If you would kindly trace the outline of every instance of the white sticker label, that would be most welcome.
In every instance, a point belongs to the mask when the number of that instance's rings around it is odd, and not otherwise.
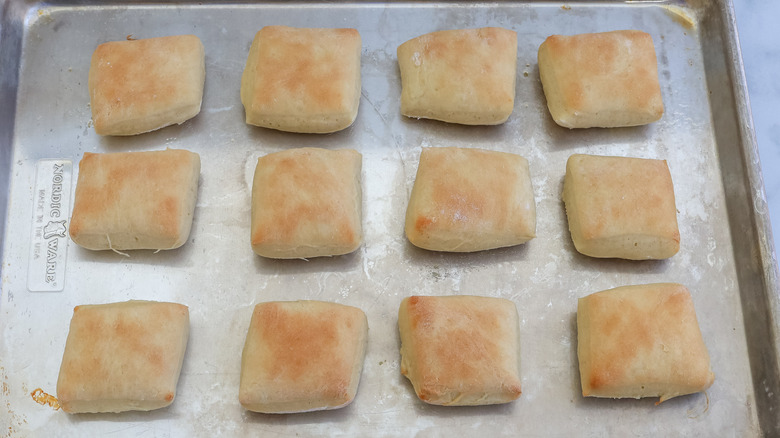
[[[54,292],[63,290],[68,245],[69,241],[68,235],[72,174],[72,162],[68,160],[44,159],[37,162],[32,220],[32,230],[27,283],[28,289],[34,292]]]

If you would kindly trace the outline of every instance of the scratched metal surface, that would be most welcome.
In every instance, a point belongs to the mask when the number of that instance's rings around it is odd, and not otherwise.
[[[754,436],[778,433],[777,275],[731,6],[728,0],[713,2],[472,3],[292,3],[226,4],[206,2],[155,4],[8,1],[2,2],[0,161],[2,254],[0,304],[0,436],[191,436],[294,435],[409,436],[482,435],[569,436],[640,435]],[[35,171],[38,160],[54,158],[73,161],[73,190],[83,152],[139,151],[166,148],[187,148],[200,154],[203,163],[193,229],[188,243],[177,251],[134,251],[129,258],[68,245],[62,292],[28,292],[27,281],[35,202]],[[717,380],[707,393],[676,398],[655,407],[655,400],[584,399],[579,392],[575,325],[577,298],[611,287],[662,281],[680,282],[690,287]],[[53,395],[73,306],[132,299],[172,300],[190,306],[192,331],[174,404],[154,412],[71,416],[35,402],[29,393],[38,388]],[[293,415],[259,415],[242,410],[237,400],[241,351],[253,305],[264,300],[325,299],[361,307],[368,316],[371,337],[355,403],[342,410]],[[506,297],[516,302],[521,320],[522,397],[509,405],[447,409],[421,403],[399,371],[397,308],[403,296],[469,294]],[[438,254],[413,248],[402,235],[405,209],[422,146],[476,147],[519,153],[530,161],[538,218],[537,238],[522,246],[470,254]],[[365,245],[352,255],[303,261],[274,261],[255,257],[248,242],[251,180],[257,157],[267,153],[302,146],[358,149],[363,155]],[[239,97],[240,77],[254,32],[271,23],[307,27],[356,27],[363,37],[362,96],[358,118],[350,129],[331,135],[296,135],[247,126]],[[560,195],[566,160],[573,152],[668,159],[674,183],[682,238],[680,252],[670,260],[643,262],[593,259],[579,255],[571,245]],[[662,120],[647,127],[572,131],[556,126],[548,115],[538,76],[536,50],[547,35],[638,28],[654,36],[666,113]],[[498,127],[469,127],[403,118],[399,113],[400,80],[394,50],[404,41],[432,30],[500,25],[519,32],[517,98],[511,120]],[[105,41],[185,33],[198,35],[206,47],[207,78],[201,114],[182,125],[130,138],[101,138],[92,130],[86,80],[94,46]]]

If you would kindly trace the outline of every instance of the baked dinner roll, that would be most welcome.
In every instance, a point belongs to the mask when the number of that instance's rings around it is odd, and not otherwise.
[[[404,116],[433,119],[468,125],[495,125],[505,122],[512,113],[515,95],[517,52],[517,33],[507,29],[488,27],[479,29],[447,30],[429,33],[407,41],[398,47],[397,54],[402,81],[401,112]]]
[[[258,31],[251,45],[241,84],[241,100],[245,108],[247,124],[291,132],[308,133],[329,133],[348,128],[356,119],[361,93],[360,60],[361,52],[361,37],[356,29],[311,29],[280,26],[267,26]]]
[[[75,307],[66,343],[57,384],[57,398],[62,409],[69,413],[147,411],[169,406],[173,401],[189,335],[189,314],[187,306],[175,303],[144,301],[128,301],[124,302],[95,305],[83,305]]]
[[[521,395],[521,383],[519,375],[519,324],[515,304],[506,299],[471,296],[411,296],[402,300],[399,311],[399,325],[401,341],[401,373],[410,380],[418,397],[429,404],[456,406],[497,404],[511,402]]]
[[[365,355],[368,332],[367,318],[361,309],[334,303],[315,301],[294,301],[290,302],[269,302],[257,304],[254,309],[242,356],[239,396],[240,404],[248,410],[265,413],[289,413],[341,408],[351,403],[356,394]]]
[[[80,163],[73,210],[70,227],[70,236],[75,243],[85,248],[94,250],[173,249],[185,244],[190,232],[196,203],[200,170],[200,158],[198,154],[184,150],[167,149],[163,151],[109,153],[85,153]]]
[[[579,299],[577,312],[578,354],[581,382],[583,396],[621,398],[660,397],[660,403],[673,397],[703,391],[710,387],[714,380],[714,374],[710,368],[710,359],[700,331],[690,293],[683,285],[670,283],[620,287],[596,293]]]
[[[664,111],[657,70],[657,60],[652,38],[649,34],[636,30],[621,30],[610,32],[583,34],[571,36],[554,35],[547,38],[538,51],[539,72],[550,113],[557,124],[566,128],[615,127],[643,125],[659,120]]]
[[[169,125],[180,124],[198,114],[201,107],[205,77],[205,61],[204,48],[200,40],[193,34],[110,42],[99,45],[93,54],[90,67],[88,83],[93,122],[96,133],[103,135],[133,135],[155,130]]]
[[[536,219],[534,196],[527,159],[515,154],[477,149],[446,147],[422,148],[417,174],[406,213],[405,229],[406,235],[411,243],[421,248],[438,251],[461,252],[477,251],[521,244],[535,237]]]
[[[607,258],[619,258],[635,260],[669,258],[678,252],[680,240],[672,179],[665,160],[585,155],[575,154],[568,159],[564,181],[563,198],[573,243],[579,252],[592,257]]]
[[[251,242],[254,252],[264,257],[285,259],[340,255],[355,251],[362,242],[362,199],[361,180],[362,156],[355,149],[331,150],[315,148],[299,148],[270,154],[259,158],[254,175],[252,197]]]

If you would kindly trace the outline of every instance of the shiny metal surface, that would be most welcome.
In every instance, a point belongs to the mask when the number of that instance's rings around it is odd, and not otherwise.
[[[108,434],[143,436],[291,435],[410,436],[478,435],[571,436],[639,435],[752,436],[780,434],[779,315],[777,265],[771,238],[732,9],[730,1],[648,2],[354,3],[100,3],[5,0],[0,25],[0,230],[2,234],[0,310],[0,411],[0,436],[89,436]],[[111,252],[93,252],[69,244],[63,292],[34,293],[27,290],[36,164],[43,159],[73,160],[74,188],[82,153],[187,148],[200,154],[203,165],[191,240],[177,251],[134,251],[129,259]],[[656,406],[654,400],[610,400],[581,398],[576,356],[576,298],[611,287],[662,281],[680,282],[691,289],[704,339],[709,349],[716,381],[706,393],[680,397]],[[190,306],[191,334],[176,398],[169,408],[146,413],[71,416],[36,403],[30,395],[37,387],[53,395],[73,306],[132,299],[167,300]],[[253,305],[264,300],[322,299],[357,306],[367,313],[370,329],[368,350],[355,403],[341,410],[293,415],[259,415],[242,410],[237,400],[241,352]],[[422,404],[399,371],[397,312],[402,297],[414,294],[471,294],[512,298],[520,314],[523,395],[512,404],[470,408],[445,408]],[[469,254],[439,254],[413,248],[402,235],[405,209],[422,146],[476,147],[517,153],[529,159],[537,206],[537,238],[519,247]],[[248,243],[251,179],[259,155],[299,146],[352,147],[363,153],[364,245],[353,255],[304,261],[272,261],[254,256]],[[350,129],[330,135],[289,134],[247,126],[239,97],[240,77],[254,32],[271,23],[305,27],[356,27],[363,38],[362,97],[357,121]],[[668,159],[674,183],[682,241],[680,253],[667,261],[598,260],[579,255],[571,244],[560,194],[567,159],[573,152]],[[661,121],[643,128],[569,130],[556,126],[547,112],[536,65],[536,50],[547,35],[639,28],[654,36],[666,113]],[[404,41],[432,30],[487,26],[508,27],[519,32],[517,98],[511,120],[498,127],[467,127],[401,117],[399,110],[400,81],[394,49]],[[182,125],[130,138],[101,138],[91,129],[87,77],[91,53],[100,42],[183,33],[199,35],[206,48],[206,86],[201,114]]]

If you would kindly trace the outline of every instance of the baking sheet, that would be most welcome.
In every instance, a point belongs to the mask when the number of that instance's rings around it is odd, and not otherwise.
[[[755,436],[780,433],[778,410],[777,274],[730,2],[627,2],[377,3],[143,4],[61,2],[41,3],[8,0],[3,3],[1,85],[0,158],[4,205],[0,305],[0,422],[0,435],[17,436],[193,436],[292,435],[408,436],[481,435],[569,436],[640,435]],[[73,190],[82,153],[153,150],[167,147],[189,149],[200,154],[203,163],[193,229],[188,244],[171,252],[135,251],[129,259],[111,252],[90,252],[71,243],[66,249],[62,292],[28,292],[28,267],[35,238],[36,170],[42,159],[72,162]],[[611,287],[662,281],[680,282],[690,288],[717,379],[706,393],[676,398],[657,406],[654,399],[624,400],[585,399],[580,395],[576,353],[576,298]],[[32,399],[35,388],[53,395],[72,308],[77,304],[147,299],[181,302],[191,309],[191,334],[175,402],[168,408],[146,413],[68,415]],[[368,350],[355,403],[341,410],[292,415],[263,415],[244,411],[237,402],[241,350],[254,304],[265,300],[321,299],[357,306],[367,313],[370,328]],[[402,298],[409,295],[470,294],[510,298],[519,307],[523,396],[512,404],[448,409],[421,403],[399,370],[397,311]],[[537,238],[522,246],[470,254],[440,254],[414,248],[403,237],[403,219],[421,147],[474,147],[518,153],[529,160],[537,207]],[[358,149],[363,155],[364,246],[350,256],[277,262],[255,256],[248,243],[251,181],[256,159],[263,154],[303,146]],[[362,97],[357,121],[350,129],[330,135],[291,134],[247,126],[239,97],[240,77],[254,32],[271,23],[302,27],[355,27],[362,35]],[[668,159],[674,184],[682,239],[680,253],[667,261],[598,260],[579,255],[570,240],[560,195],[566,160],[574,152]],[[666,113],[661,121],[645,127],[570,131],[554,124],[547,111],[537,72],[536,50],[547,35],[639,28],[654,36]],[[468,127],[402,117],[399,112],[400,81],[394,49],[405,40],[435,30],[499,25],[519,32],[517,94],[514,113],[506,124],[494,127]],[[91,127],[87,77],[91,53],[100,42],[186,33],[196,34],[205,44],[207,77],[201,114],[184,124],[129,138],[100,138]]]

